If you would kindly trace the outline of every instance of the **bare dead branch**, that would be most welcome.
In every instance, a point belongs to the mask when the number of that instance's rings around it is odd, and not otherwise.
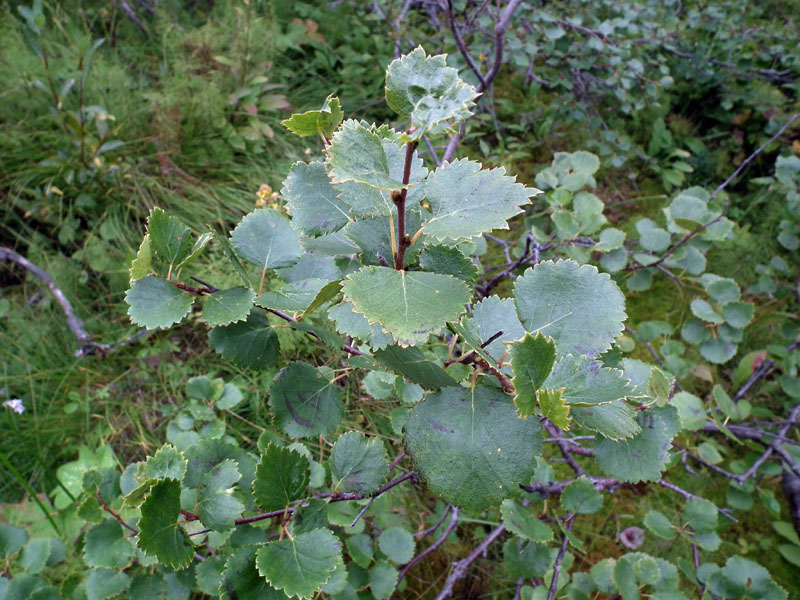
[[[466,575],[470,565],[486,552],[490,545],[500,537],[505,531],[505,525],[501,523],[500,525],[496,527],[470,555],[454,564],[453,569],[445,582],[445,585],[437,596],[435,600],[444,600],[451,597],[453,593],[455,584]]]

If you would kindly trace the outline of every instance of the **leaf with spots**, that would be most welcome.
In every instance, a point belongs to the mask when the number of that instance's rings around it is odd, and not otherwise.
[[[305,362],[295,362],[282,369],[272,382],[269,389],[269,403],[275,423],[293,439],[326,435],[337,427],[342,417],[343,407],[339,390],[333,383],[318,370]]]

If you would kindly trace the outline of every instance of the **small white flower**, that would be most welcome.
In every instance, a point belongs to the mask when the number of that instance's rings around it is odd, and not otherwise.
[[[11,399],[3,402],[3,406],[10,409],[18,414],[24,414],[25,408],[21,399]]]

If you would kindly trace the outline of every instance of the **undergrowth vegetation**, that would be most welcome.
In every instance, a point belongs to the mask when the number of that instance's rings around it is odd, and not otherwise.
[[[400,2],[45,2],[0,4],[0,403],[0,598],[483,598],[568,599],[791,598],[800,595],[800,316],[800,37],[794,3],[610,1]]]

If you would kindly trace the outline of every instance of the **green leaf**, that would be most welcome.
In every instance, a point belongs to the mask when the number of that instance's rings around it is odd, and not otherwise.
[[[499,332],[501,334],[484,348],[496,362],[506,353],[507,347],[505,343],[521,339],[526,333],[517,315],[513,299],[509,298],[500,299],[496,296],[490,296],[472,306],[472,316],[479,327],[481,340],[484,344]]]
[[[741,598],[746,596],[766,600],[786,600],[787,593],[773,582],[767,569],[755,562],[740,556],[730,557],[723,568],[713,573],[706,582],[710,593],[724,598]]]
[[[137,252],[136,257],[132,260],[129,272],[129,280],[131,284],[147,275],[151,272],[152,254],[150,238],[149,234],[146,234],[143,239]]]
[[[128,291],[125,300],[129,306],[128,314],[132,322],[148,329],[167,328],[183,319],[190,312],[193,301],[193,297],[174,286],[164,279],[150,275],[134,282]]]
[[[282,592],[275,589],[260,575],[256,567],[256,555],[258,548],[254,546],[248,546],[235,552],[226,562],[219,585],[219,598],[226,600],[285,600],[287,596]]]
[[[89,570],[85,585],[87,600],[104,600],[111,598],[120,594],[127,590],[130,584],[130,577],[125,573],[115,569],[95,568]]]
[[[259,548],[256,554],[256,565],[260,574],[275,588],[283,591],[288,597],[297,596],[301,598],[311,598],[317,590],[329,580],[341,558],[340,544],[335,536],[327,529],[318,529],[298,535],[293,538],[270,542]]]
[[[737,328],[744,328],[752,321],[755,311],[753,303],[737,302],[731,302],[722,307],[722,314],[728,324]]]
[[[640,596],[635,573],[633,567],[628,560],[617,560],[614,566],[611,577],[613,582],[616,586],[624,600],[639,600]]]
[[[563,260],[558,262],[544,261],[529,269],[515,281],[514,290],[517,312],[526,330],[531,332],[539,330],[554,339],[558,353],[563,354],[570,352],[593,357],[609,349],[613,340],[623,331],[622,323],[626,317],[624,296],[608,274],[598,272],[595,267],[588,265],[579,266],[575,261]]]
[[[263,369],[275,363],[279,356],[279,344],[277,335],[270,325],[268,320],[262,311],[252,308],[246,320],[213,328],[209,332],[209,342],[212,348],[226,359],[231,361],[244,368]]]
[[[374,553],[372,538],[366,534],[357,534],[347,538],[346,543],[349,555],[356,564],[364,569],[368,568],[373,559]]]
[[[716,506],[711,502],[703,498],[689,498],[684,506],[683,511],[684,517],[692,529],[698,534],[709,533],[714,531],[717,525],[718,511]]]
[[[345,121],[335,134],[325,151],[327,155],[326,162],[329,168],[329,176],[334,184],[344,183],[352,181],[383,190],[398,190],[405,187],[399,179],[392,177],[387,156],[382,141],[382,136],[373,128],[367,127],[365,123],[350,119]]]
[[[539,333],[535,336],[526,332],[525,336],[520,340],[509,345],[509,354],[511,359],[514,376],[512,382],[515,389],[514,403],[521,418],[527,418],[533,414],[537,404],[537,391],[541,388],[551,371],[556,360],[556,347],[552,339]]]
[[[167,444],[161,447],[152,457],[148,457],[146,461],[138,463],[135,474],[136,487],[125,496],[125,504],[132,507],[138,507],[144,500],[150,490],[159,480],[168,479],[182,480],[187,468],[187,462],[182,454],[173,446]]]
[[[333,187],[321,162],[304,163],[299,161],[292,166],[280,192],[287,201],[286,207],[292,218],[292,224],[310,237],[334,232],[342,228],[350,219],[348,206],[338,199],[338,190]]]
[[[544,577],[554,560],[545,544],[527,541],[517,537],[512,537],[506,541],[503,548],[504,560],[510,574],[515,577]]]
[[[342,288],[346,297],[354,305],[354,311],[365,316],[371,323],[378,322],[404,346],[420,344],[427,341],[429,335],[440,331],[448,321],[455,321],[471,298],[471,291],[464,282],[448,275],[420,272],[406,272],[384,267],[364,267],[345,279]]]
[[[723,305],[733,302],[739,301],[741,292],[739,286],[732,278],[713,277],[705,286],[709,296],[717,302]],[[703,277],[709,277],[709,274]]]
[[[269,402],[275,423],[293,439],[326,435],[336,428],[342,418],[343,407],[338,388],[318,370],[305,362],[295,362],[283,368],[273,380],[269,389]]]
[[[552,389],[544,387],[537,391],[537,398],[538,404],[543,416],[550,420],[553,424],[563,430],[569,430],[571,420],[570,413],[571,406],[566,403],[563,394],[564,389]]]
[[[598,465],[607,474],[624,482],[654,481],[660,477],[669,459],[668,449],[671,441],[681,428],[677,410],[669,405],[662,408],[653,408],[647,411],[647,422],[638,434],[629,440],[615,441],[608,439],[600,440],[595,447],[595,453]]]
[[[189,465],[183,482],[184,488],[196,490],[195,511],[206,527],[220,531],[232,528],[236,519],[240,517],[245,506],[228,492],[242,478],[237,461],[232,459],[229,445],[220,440],[206,439],[190,447],[184,452]]]
[[[240,286],[214,292],[207,295],[203,311],[203,320],[213,326],[225,325],[247,319],[251,309],[255,295],[251,289]]]
[[[463,82],[459,77],[457,70],[446,66],[446,55],[427,56],[421,46],[411,52],[395,60],[387,67],[385,93],[387,104],[398,114],[410,117],[411,125],[407,138],[416,141],[426,134],[436,134],[448,131],[453,124],[466,119],[472,114],[470,109],[478,95],[474,87]]]
[[[383,531],[378,538],[378,545],[381,551],[388,557],[391,562],[400,565],[408,563],[414,557],[415,551],[415,542],[413,536],[405,529],[398,527],[392,527]]]
[[[561,504],[564,510],[569,513],[586,514],[591,514],[597,512],[602,506],[603,502],[603,498],[592,483],[584,476],[582,476],[566,486],[561,496]]]
[[[308,459],[296,451],[270,443],[264,450],[261,456],[253,485],[253,494],[257,503],[263,510],[268,512],[288,507],[291,502],[305,495],[306,487],[309,483],[309,463]]]
[[[553,389],[563,389],[562,395],[566,403],[575,406],[591,406],[610,403],[629,397],[635,397],[635,390],[629,385],[630,381],[620,369],[606,368],[600,363],[583,356],[576,357],[568,353],[557,360],[551,372],[544,382],[544,386]]]
[[[688,429],[694,431],[703,428],[706,422],[706,414],[705,407],[702,400],[698,397],[688,392],[678,392],[673,397],[670,402],[678,411],[682,429]]]
[[[654,366],[651,370],[650,376],[647,382],[647,394],[659,407],[664,406],[668,402],[671,389],[671,380],[659,368]]]
[[[738,348],[736,344],[727,341],[720,338],[712,338],[701,344],[700,349],[701,355],[707,360],[715,364],[723,364],[730,360],[736,353]]]
[[[625,232],[615,228],[606,228],[601,231],[598,237],[598,243],[595,245],[594,250],[602,252],[610,252],[622,248],[626,236]]]
[[[385,266],[393,263],[393,249],[390,222],[388,218],[380,217],[362,219],[349,223],[344,229],[345,236],[354,243],[360,251],[359,255],[362,265]],[[415,232],[420,228],[421,220],[419,210],[408,210],[406,214],[406,231]],[[421,245],[417,242],[406,251],[404,261],[406,267],[410,266],[416,262]]]
[[[328,282],[323,279],[312,278],[288,283],[276,290],[268,291],[257,296],[254,302],[258,306],[285,311],[291,311],[295,312],[304,310],[315,298]]]
[[[791,544],[781,544],[777,546],[779,552],[784,559],[794,565],[800,568],[800,546]]]
[[[85,563],[91,567],[102,567],[121,570],[127,568],[136,554],[135,550],[122,527],[116,520],[106,519],[86,533],[83,552]]]
[[[720,324],[725,322],[724,317],[717,312],[709,302],[699,298],[695,298],[690,304],[691,312],[698,318],[706,322],[714,324]]]
[[[506,176],[504,168],[482,169],[480,163],[464,159],[460,159],[443,165],[428,175],[425,185],[425,196],[432,214],[423,224],[426,236],[441,241],[462,241],[495,229],[508,229],[508,220],[522,211],[521,206],[529,204],[529,199],[541,191],[516,183],[514,177]]]
[[[646,513],[644,520],[644,524],[646,528],[659,537],[667,540],[674,539],[677,534],[674,526],[665,515],[658,511],[651,510]]]
[[[21,566],[26,572],[34,574],[41,572],[46,565],[51,551],[52,543],[50,538],[35,538],[29,540],[25,545],[22,550],[20,561]]]
[[[369,578],[370,591],[376,600],[386,600],[392,595],[398,582],[398,571],[392,566],[385,562],[378,562],[370,569]]]
[[[478,267],[458,249],[439,245],[425,247],[419,258],[420,268],[425,271],[445,274],[453,276],[464,281],[468,284],[472,284],[478,274]]]
[[[147,225],[147,233],[150,237],[152,248],[157,258],[170,266],[170,268],[177,266],[185,260],[192,252],[193,243],[191,230],[178,219],[169,215],[160,208],[153,208],[150,213]]]
[[[509,531],[531,541],[538,542],[550,542],[553,538],[553,533],[551,528],[546,524],[541,521],[532,513],[530,509],[510,499],[505,499],[501,505],[501,514],[504,524]]]
[[[231,241],[239,256],[261,269],[285,267],[293,265],[302,253],[299,243],[297,230],[293,229],[288,218],[276,210],[272,209],[257,209],[243,218],[231,234]]]
[[[448,501],[475,512],[500,503],[503,499],[516,493],[520,483],[528,483],[535,469],[535,458],[540,455],[542,446],[541,429],[538,421],[517,419],[512,401],[499,390],[480,386],[472,389],[447,388],[430,396],[412,410],[405,428],[406,446],[423,478],[427,480],[430,489]]]
[[[325,138],[329,138],[338,127],[342,121],[344,115],[340,107],[339,98],[329,95],[319,110],[308,111],[298,114],[294,114],[288,119],[281,121],[282,125],[300,137],[305,137],[318,134],[322,134]]]
[[[647,218],[636,222],[636,228],[640,236],[640,245],[646,250],[653,252],[661,252],[667,249],[670,243],[671,237],[667,231],[657,226],[655,222]]]
[[[163,565],[176,569],[183,569],[192,562],[194,550],[188,535],[178,524],[181,487],[180,482],[174,479],[165,479],[157,482],[152,488],[149,495],[141,507],[141,517],[138,524],[140,532],[136,539],[139,548],[149,556],[158,558]]]
[[[330,460],[332,483],[335,491],[348,491],[365,495],[376,491],[386,479],[388,472],[388,465],[385,448],[381,439],[376,437],[368,438],[363,434],[358,432],[348,432],[339,437],[332,449]]]
[[[0,523],[0,557],[7,558],[16,553],[25,545],[28,540],[28,536],[24,529],[5,523]]]
[[[298,322],[314,312],[319,308],[336,297],[341,291],[341,280],[336,280],[328,283],[319,290],[312,300],[304,309],[302,313],[298,317]]]
[[[343,301],[329,309],[328,316],[335,324],[338,332],[358,339],[368,344],[375,350],[383,348],[394,342],[394,338],[383,330],[379,323],[370,323],[366,317],[353,311],[353,305],[349,302]]]
[[[452,378],[440,365],[427,358],[418,348],[403,348],[399,346],[390,346],[374,353],[375,360],[388,368],[427,389],[438,389],[457,385],[457,381]]]
[[[206,232],[199,236],[193,245],[190,254],[177,265],[176,269],[180,269],[187,265],[191,261],[196,258],[214,237],[212,232]]]

